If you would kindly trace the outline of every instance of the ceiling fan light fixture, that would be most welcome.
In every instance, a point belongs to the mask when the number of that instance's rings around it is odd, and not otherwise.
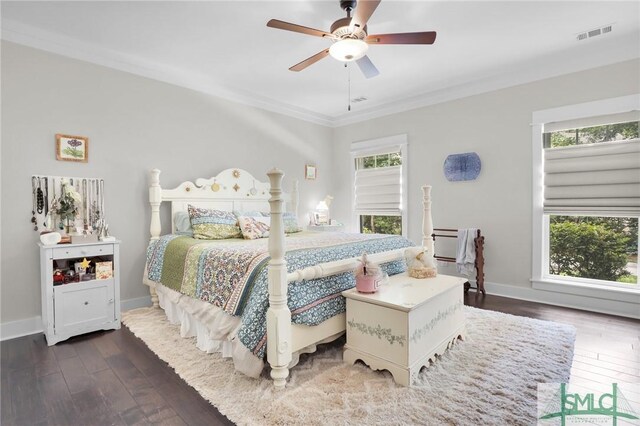
[[[334,43],[329,50],[330,55],[337,60],[345,62],[349,62],[357,60],[364,57],[369,47],[367,43],[359,39],[343,39]]]

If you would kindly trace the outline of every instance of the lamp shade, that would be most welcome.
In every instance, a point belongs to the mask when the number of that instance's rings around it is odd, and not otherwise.
[[[357,39],[344,39],[334,43],[329,50],[330,55],[334,58],[340,61],[347,62],[354,61],[363,57],[366,53],[368,49],[368,44],[361,40]]]
[[[316,207],[316,210],[319,211],[327,211],[330,209],[325,201],[320,201]]]

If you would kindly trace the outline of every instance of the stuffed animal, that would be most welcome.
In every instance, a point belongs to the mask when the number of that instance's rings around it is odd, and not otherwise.
[[[406,259],[408,275],[415,278],[428,278],[437,276],[437,270],[435,260],[431,254],[429,256],[428,249],[421,247],[412,247],[405,250],[405,259]]]

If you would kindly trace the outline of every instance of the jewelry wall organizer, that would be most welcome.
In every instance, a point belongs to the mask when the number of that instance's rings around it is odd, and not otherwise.
[[[77,241],[85,242],[96,241],[98,237],[102,240],[109,240],[108,226],[105,220],[104,185],[104,179],[96,178],[49,176],[33,175],[31,179],[32,202],[31,223],[34,231],[47,232],[57,232],[72,236],[84,236]]]

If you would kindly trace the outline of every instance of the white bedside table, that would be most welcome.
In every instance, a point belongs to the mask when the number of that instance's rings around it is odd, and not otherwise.
[[[345,229],[343,224],[336,224],[334,225],[308,225],[307,229],[310,231],[331,232],[341,232]]]
[[[377,293],[370,294],[360,293],[354,288],[341,293],[347,300],[346,319],[347,340],[343,357],[344,361],[351,364],[360,359],[375,370],[385,369],[391,372],[396,382],[405,386],[410,386],[422,367],[429,365],[429,361],[437,354],[442,354],[458,337],[463,338],[465,331],[465,318],[463,310],[463,284],[467,279],[439,274],[436,278],[422,279],[412,278],[405,274],[391,276],[388,283],[380,287]]]
[[[120,286],[119,241],[76,244],[40,245],[42,304],[42,317],[44,332],[48,345],[50,346],[76,335],[98,330],[120,329]],[[72,269],[73,264],[86,259],[95,265],[96,261],[112,263],[112,277],[105,279],[95,279],[56,285],[53,279],[54,271],[53,262],[59,260],[66,261]]]

